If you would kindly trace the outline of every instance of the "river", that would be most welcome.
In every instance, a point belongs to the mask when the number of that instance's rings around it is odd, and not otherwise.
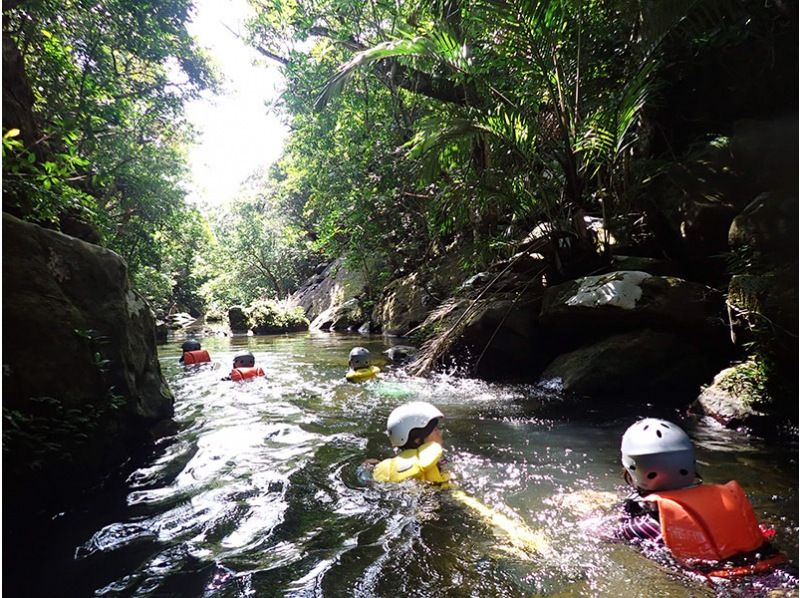
[[[94,596],[617,596],[660,596],[767,595],[752,584],[726,587],[722,592],[645,558],[633,548],[598,538],[598,519],[608,511],[583,508],[574,497],[589,490],[624,495],[619,462],[619,439],[627,426],[644,414],[679,418],[680,414],[647,407],[590,408],[578,413],[554,410],[551,401],[529,386],[492,384],[444,375],[416,380],[386,366],[380,378],[358,385],[344,381],[348,352],[355,344],[367,347],[377,358],[387,346],[382,338],[305,333],[282,336],[203,339],[214,363],[186,370],[178,363],[179,341],[160,347],[161,366],[175,394],[177,434],[160,440],[153,451],[128,464],[124,483],[101,493],[73,512],[58,514],[64,521],[51,548],[66,558],[29,588],[50,588],[46,595]],[[359,483],[355,470],[366,457],[385,458],[391,455],[384,431],[387,414],[398,404],[411,399],[429,400],[443,411],[448,464],[466,493],[547,535],[553,550],[546,554],[519,552],[504,534],[445,492],[417,486],[365,486]],[[798,545],[797,442],[767,443],[704,421],[683,421],[697,447],[699,467],[706,483],[739,479],[761,519],[777,528],[777,545],[790,555],[789,569],[796,570]],[[249,348],[268,377],[241,383],[225,381],[235,351]]]

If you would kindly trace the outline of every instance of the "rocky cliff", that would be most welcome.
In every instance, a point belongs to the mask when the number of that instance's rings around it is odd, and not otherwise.
[[[155,424],[173,416],[173,397],[163,378],[156,353],[153,316],[146,302],[129,287],[125,261],[111,251],[3,214],[3,444],[4,480],[12,478],[20,491],[17,496],[35,495],[45,487],[52,496],[53,488],[81,487],[94,481],[97,476],[122,461]]]

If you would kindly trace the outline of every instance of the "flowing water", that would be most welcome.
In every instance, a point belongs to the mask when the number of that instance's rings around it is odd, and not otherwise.
[[[322,334],[284,336],[204,339],[214,364],[187,369],[178,364],[178,341],[160,348],[161,366],[174,392],[178,433],[162,440],[144,462],[134,463],[123,489],[94,502],[56,544],[72,547],[70,561],[60,564],[50,595],[103,596],[659,596],[768,595],[756,582],[716,588],[651,561],[631,547],[602,540],[602,518],[610,512],[596,507],[594,491],[623,495],[618,452],[621,434],[639,415],[678,416],[645,408],[560,413],[531,387],[493,384],[445,376],[417,380],[387,366],[379,378],[356,386],[343,380],[350,347],[363,344],[377,357],[386,346],[384,339]],[[391,454],[384,431],[386,417],[395,406],[412,398],[433,402],[445,413],[444,432],[449,468],[467,493],[547,536],[553,550],[541,555],[515,549],[506,535],[446,492],[416,485],[365,485],[359,482],[356,468],[367,457],[384,458]],[[793,441],[771,445],[702,421],[684,423],[696,443],[701,471],[707,483],[739,479],[760,518],[777,528],[777,545],[790,555],[789,570],[796,570],[798,549],[797,444]],[[241,383],[225,381],[234,352],[250,348],[268,377]]]

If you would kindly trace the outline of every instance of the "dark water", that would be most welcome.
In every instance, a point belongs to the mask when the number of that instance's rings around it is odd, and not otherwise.
[[[61,537],[51,539],[70,557],[30,583],[31,595],[46,586],[46,595],[107,596],[658,596],[769,595],[754,582],[715,589],[648,560],[631,547],[599,540],[596,530],[605,511],[575,497],[590,490],[622,494],[618,448],[622,431],[640,415],[679,415],[639,410],[553,414],[530,387],[496,385],[444,376],[432,379],[410,379],[386,367],[381,379],[354,386],[343,379],[349,348],[360,343],[376,354],[387,347],[380,338],[298,334],[290,336],[204,340],[215,363],[186,372],[178,363],[178,341],[161,348],[161,364],[176,396],[177,435],[160,441],[154,454],[134,465],[122,489],[106,493],[78,513],[66,514]],[[445,437],[450,467],[467,493],[548,535],[553,550],[544,556],[515,551],[506,536],[448,494],[416,486],[361,487],[355,469],[366,458],[391,456],[383,425],[392,408],[411,398],[432,401],[445,413]],[[701,421],[684,424],[697,445],[702,474],[708,483],[739,479],[761,519],[777,528],[777,545],[791,556],[790,568],[796,568],[798,544],[797,443],[769,444]],[[234,352],[246,347],[252,350],[268,378],[244,383],[224,382]]]

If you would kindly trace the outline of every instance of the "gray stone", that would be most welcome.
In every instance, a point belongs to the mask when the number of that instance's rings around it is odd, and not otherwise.
[[[754,420],[765,417],[763,413],[754,407],[751,399],[741,392],[736,392],[727,381],[746,365],[741,364],[724,369],[715,376],[712,384],[704,388],[695,402],[691,405],[691,412],[711,417],[727,427],[734,428],[744,425],[752,424]]]
[[[290,298],[293,304],[302,306],[308,319],[312,321],[312,329],[314,329],[314,323],[324,312],[331,310],[324,317],[318,329],[327,329],[334,320],[330,317],[335,309],[354,297],[361,296],[364,292],[367,282],[363,274],[359,272],[351,272],[344,264],[344,260],[340,258],[330,263],[303,284]]]
[[[385,287],[382,296],[373,309],[372,318],[375,322],[380,324],[384,333],[390,336],[402,336],[424,321],[429,310],[428,304],[429,295],[420,283],[418,274],[414,273],[405,277],[394,280]]]
[[[702,384],[713,375],[715,365],[709,362],[706,352],[684,339],[673,334],[646,329],[612,336],[557,357],[542,373],[539,383],[546,388],[557,388],[571,395],[612,398],[621,396],[642,398],[643,402],[656,395],[667,396],[672,395],[672,399],[682,399],[681,393],[697,392]]]
[[[412,346],[404,345],[396,345],[382,352],[389,361],[398,364],[404,363],[412,359],[417,352],[417,348]]]

